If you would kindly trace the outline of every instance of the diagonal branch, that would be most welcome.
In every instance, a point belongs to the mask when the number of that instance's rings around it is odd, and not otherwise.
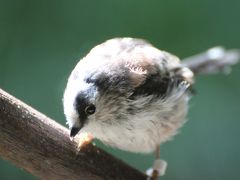
[[[82,148],[80,152],[78,151],[76,142],[69,140],[69,134],[68,130],[59,124],[15,98],[0,89],[0,156],[10,161],[14,164],[24,169],[34,175],[42,179],[93,179],[142,179],[146,179],[146,176],[140,172],[129,166],[100,149],[92,145],[91,144]]]

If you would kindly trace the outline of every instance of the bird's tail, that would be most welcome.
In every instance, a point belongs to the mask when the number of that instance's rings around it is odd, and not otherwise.
[[[230,73],[231,69],[231,66],[239,62],[240,58],[240,51],[239,49],[235,49],[227,50],[225,48],[221,47],[214,47],[202,53],[186,58],[182,60],[182,65],[190,69],[195,74],[213,74],[221,72],[226,73]]]

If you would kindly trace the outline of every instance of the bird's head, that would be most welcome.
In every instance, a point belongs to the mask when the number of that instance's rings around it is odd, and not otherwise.
[[[93,134],[97,134],[97,131],[103,131],[109,127],[114,125],[115,123],[119,123],[118,119],[123,118],[123,116],[127,114],[126,110],[128,106],[127,107],[128,100],[127,98],[131,92],[132,87],[131,86],[129,76],[124,72],[126,68],[119,64],[111,64],[103,60],[98,63],[98,61],[91,63],[92,61],[89,57],[80,61],[71,74],[68,80],[63,99],[64,111],[70,131],[70,136],[74,137],[80,130],[92,133]],[[100,134],[104,134],[104,132],[100,132]]]

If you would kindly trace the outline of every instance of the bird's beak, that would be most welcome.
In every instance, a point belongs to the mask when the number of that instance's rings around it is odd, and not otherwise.
[[[72,127],[70,130],[70,137],[75,137],[78,132],[79,132],[81,128],[79,127]]]

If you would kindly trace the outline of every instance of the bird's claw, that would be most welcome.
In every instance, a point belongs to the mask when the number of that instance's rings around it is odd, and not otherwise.
[[[158,176],[163,176],[165,174],[167,166],[167,162],[163,160],[159,159],[157,159],[154,161],[153,168],[148,169],[146,172],[146,173],[149,177],[149,180],[156,180],[160,177]]]

